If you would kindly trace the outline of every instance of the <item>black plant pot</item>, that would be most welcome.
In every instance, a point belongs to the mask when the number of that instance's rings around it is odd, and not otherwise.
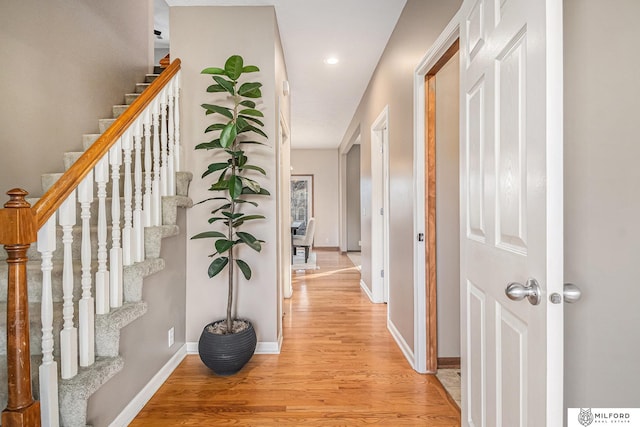
[[[254,354],[257,342],[256,333],[251,323],[247,322],[249,327],[243,331],[238,333],[222,335],[213,333],[208,331],[209,326],[219,322],[214,322],[204,327],[199,342],[198,349],[200,357],[203,363],[215,373],[221,376],[229,376],[234,374],[241,370]]]

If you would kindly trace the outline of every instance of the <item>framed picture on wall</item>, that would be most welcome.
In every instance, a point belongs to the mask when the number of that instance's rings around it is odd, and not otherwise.
[[[297,229],[297,234],[305,234],[306,226],[308,222],[309,218],[313,217],[313,175],[297,175],[291,174],[291,221],[294,222],[299,221],[303,224]]]

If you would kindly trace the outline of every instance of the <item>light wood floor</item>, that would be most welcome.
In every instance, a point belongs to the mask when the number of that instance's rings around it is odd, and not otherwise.
[[[201,363],[197,355],[188,356],[140,413],[130,426],[207,426],[211,425],[256,426],[460,426],[460,410],[453,404],[435,376],[418,374],[409,365],[386,328],[386,305],[372,304],[359,286],[360,274],[347,257],[336,252],[319,252],[318,259],[319,270],[294,275],[294,296],[285,304],[284,337],[281,355],[255,355],[246,367],[235,376],[223,378],[215,376]]]

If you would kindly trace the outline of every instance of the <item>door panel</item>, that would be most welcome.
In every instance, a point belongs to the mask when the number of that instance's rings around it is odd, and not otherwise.
[[[562,50],[562,2],[551,0],[466,0],[463,4],[461,30],[461,131],[461,235],[462,355],[463,426],[562,426],[562,304],[549,303],[549,294],[562,291],[562,122]],[[540,283],[542,299],[538,305],[531,305],[526,298],[515,302],[505,295],[505,288],[512,282],[524,283],[533,277]]]

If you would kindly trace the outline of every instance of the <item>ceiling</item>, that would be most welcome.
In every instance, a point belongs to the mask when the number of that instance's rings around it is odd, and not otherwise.
[[[294,149],[335,148],[339,146],[407,0],[196,0],[156,0],[156,28],[162,31],[163,40],[159,44],[169,42],[167,3],[172,6],[258,6],[271,5],[275,8],[283,46],[291,94],[291,144]],[[339,62],[333,66],[323,62],[330,56],[338,58]]]

